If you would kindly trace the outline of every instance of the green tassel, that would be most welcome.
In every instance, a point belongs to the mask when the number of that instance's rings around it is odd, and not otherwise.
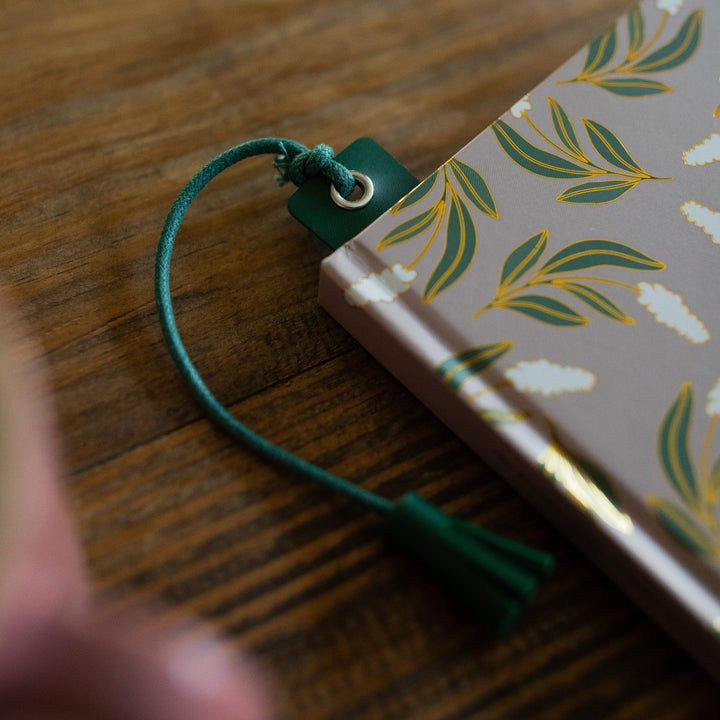
[[[386,516],[385,532],[389,541],[415,558],[435,575],[498,636],[509,633],[521,617],[525,604],[536,592],[543,578],[547,576],[555,564],[552,556],[512,541],[445,514],[413,493],[407,493]]]
[[[323,238],[334,249],[353,236],[373,220],[368,211],[376,217],[418,184],[416,179],[381,148],[367,138],[355,142],[334,160],[331,150],[324,145],[312,150],[291,140],[278,138],[261,138],[235,146],[213,159],[190,180],[173,204],[162,231],[156,257],[155,286],[160,323],[172,357],[186,383],[209,416],[232,437],[291,471],[310,478],[385,516],[388,537],[432,570],[499,634],[509,632],[522,614],[525,603],[554,564],[551,557],[509,541],[442,513],[412,493],[393,505],[389,500],[301,459],[250,430],[229,412],[212,393],[193,364],[181,339],[174,316],[170,286],[170,261],[177,233],[188,209],[201,190],[221,172],[246,158],[267,153],[276,155],[275,165],[283,178],[300,184],[312,176],[323,175],[345,196],[353,189],[355,181],[345,162],[359,170],[383,167],[383,177],[392,179],[378,196],[380,185],[376,185],[373,209],[365,208],[352,216],[360,224],[355,227],[348,214],[327,204],[327,183],[307,183],[312,192],[298,200],[292,212]],[[341,222],[333,213],[345,213]],[[324,224],[316,222],[319,217],[325,217]],[[344,236],[337,235],[342,225]]]

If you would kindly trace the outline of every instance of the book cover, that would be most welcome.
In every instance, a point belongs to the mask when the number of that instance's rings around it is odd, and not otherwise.
[[[720,677],[720,432],[716,431],[720,414],[720,179],[720,5],[713,0],[647,0],[602,33],[364,231],[323,261],[319,302],[457,434],[571,538],[715,675]]]

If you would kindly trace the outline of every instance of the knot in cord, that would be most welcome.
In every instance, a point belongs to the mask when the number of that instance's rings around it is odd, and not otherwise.
[[[276,156],[274,166],[280,173],[278,180],[281,185],[289,181],[300,186],[312,177],[323,175],[329,179],[343,198],[348,197],[352,192],[355,186],[355,179],[347,168],[335,160],[332,148],[325,144],[320,144],[311,149],[305,148],[299,151],[287,150],[283,147],[284,152]]]
[[[446,585],[451,587],[500,633],[509,631],[520,615],[524,605],[553,564],[552,557],[525,547],[446,515],[411,493],[396,503],[341,478],[292,454],[249,429],[227,410],[211,392],[187,353],[176,324],[170,288],[170,260],[176,236],[186,212],[196,197],[211,180],[224,170],[248,157],[269,153],[276,153],[275,166],[280,172],[280,182],[290,180],[298,185],[319,174],[325,175],[345,198],[351,193],[355,183],[349,170],[333,159],[333,151],[323,144],[311,151],[295,141],[276,138],[261,138],[246,142],[229,149],[209,162],[189,181],[172,206],[163,228],[156,257],[155,284],[159,319],[170,353],[186,383],[209,416],[232,437],[293,472],[304,475],[384,516],[387,536],[435,571]]]

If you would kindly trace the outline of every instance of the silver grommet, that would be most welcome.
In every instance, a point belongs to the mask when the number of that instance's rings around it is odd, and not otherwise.
[[[363,208],[369,203],[373,196],[374,192],[374,186],[372,180],[366,175],[357,171],[351,170],[350,172],[355,179],[357,184],[360,185],[363,191],[361,197],[356,200],[350,200],[342,197],[333,184],[330,185],[330,192],[332,200],[341,208],[353,210]]]

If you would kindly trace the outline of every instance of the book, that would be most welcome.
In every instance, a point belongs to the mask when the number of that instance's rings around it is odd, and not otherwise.
[[[543,512],[718,678],[720,674],[720,431],[720,284],[717,279],[720,266],[720,56],[715,38],[720,31],[720,4],[713,1],[647,0],[608,28],[369,226],[322,262],[319,297],[322,305],[465,442]]]

